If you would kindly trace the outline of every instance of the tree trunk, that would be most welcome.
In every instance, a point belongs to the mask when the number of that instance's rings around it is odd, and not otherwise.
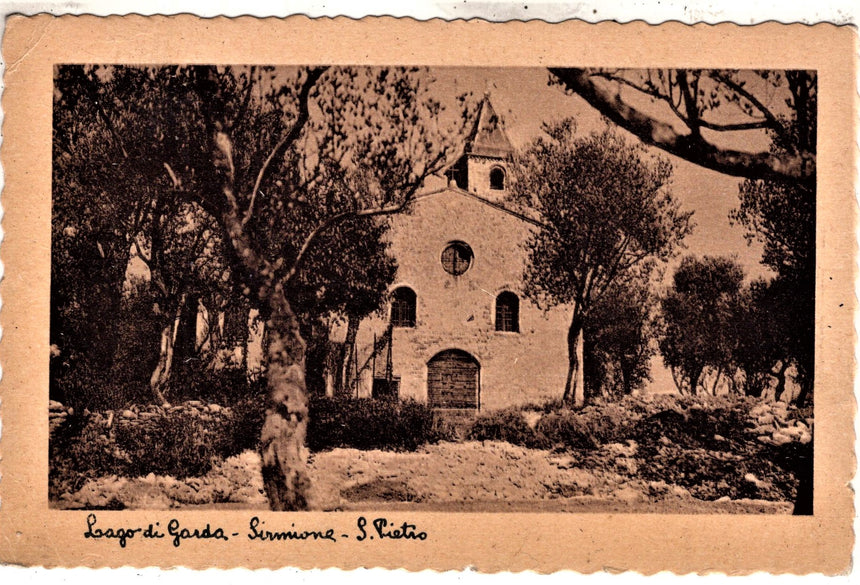
[[[782,364],[780,369],[775,372],[770,372],[771,375],[777,379],[777,385],[774,392],[774,402],[779,402],[785,390],[786,382],[786,372],[788,368],[788,363],[787,361]]]
[[[218,356],[222,346],[222,341],[219,310],[214,307],[207,307],[207,315],[209,346],[209,362],[207,369],[215,371],[218,366]]]
[[[584,342],[583,319],[578,306],[574,310],[574,314],[568,334],[568,344],[569,366],[563,398],[564,403],[578,408],[585,405],[585,390],[583,364],[584,348]]]
[[[271,313],[267,325],[267,367],[269,404],[261,434],[261,451],[263,481],[271,509],[277,511],[305,510],[309,507],[310,481],[306,471],[307,453],[305,446],[308,418],[308,402],[305,377],[305,364],[306,344],[300,332],[297,317],[287,301],[281,285],[277,284],[269,291],[267,302]]]
[[[156,402],[162,404],[167,402],[164,391],[172,373],[176,340],[187,295],[183,293],[180,298],[171,321],[165,324],[161,334],[159,361],[150,379],[150,387]]]
[[[345,394],[348,392],[349,380],[349,366],[356,357],[353,355],[360,321],[358,318],[350,315],[348,319],[347,331],[344,345],[341,351],[341,358],[339,366],[339,374],[337,387],[336,391],[341,394]]]
[[[719,382],[722,375],[722,366],[717,368],[715,379],[712,386],[711,392],[713,396],[717,396],[717,391]]]
[[[622,380],[622,391],[623,395],[630,395],[632,392],[632,366],[629,360],[628,360],[623,357],[619,360],[619,364]]]
[[[684,375],[683,371],[678,368],[672,367],[670,371],[674,383],[680,395],[684,395],[685,391],[684,386]]]
[[[298,318],[286,298],[282,284],[274,282],[276,269],[266,260],[244,227],[253,210],[249,202],[243,221],[235,193],[235,175],[231,138],[223,129],[230,126],[220,121],[227,109],[220,93],[218,76],[214,67],[196,68],[195,87],[200,96],[209,137],[214,174],[212,185],[220,183],[223,202],[211,206],[233,244],[228,249],[237,270],[232,271],[250,292],[256,292],[258,300],[269,312],[266,324],[266,353],[268,408],[262,430],[260,447],[263,481],[271,509],[276,511],[303,510],[309,507],[310,482],[306,469],[307,452],[304,446],[308,419],[308,401],[305,374],[306,344],[300,332]],[[309,117],[308,102],[310,91],[326,68],[317,68],[309,71],[298,97],[299,114],[291,129],[278,143],[260,170],[258,184],[264,175],[269,161],[280,155],[297,140]]]
[[[698,394],[698,386],[704,367],[697,367],[692,369],[691,370],[689,375],[690,383],[690,393],[694,396]]]

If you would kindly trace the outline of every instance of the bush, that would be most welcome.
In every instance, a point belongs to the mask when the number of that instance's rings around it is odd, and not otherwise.
[[[599,444],[592,430],[584,419],[575,412],[568,410],[562,410],[557,412],[546,414],[539,420],[536,429],[545,439],[549,444],[576,450],[589,450],[597,448]]]
[[[439,441],[438,433],[433,410],[428,406],[412,401],[388,401],[360,398],[333,398],[315,395],[311,400],[307,445],[313,452],[341,447],[363,449],[405,450],[413,451],[423,444]]]
[[[62,493],[71,493],[80,489],[86,481],[103,475],[117,474],[118,461],[114,454],[114,449],[109,439],[95,426],[87,423],[86,417],[78,414],[71,416],[51,434],[49,449],[50,454],[49,477],[49,498],[56,501]]]
[[[226,450],[231,451],[226,457],[248,450],[258,450],[259,446],[260,433],[266,416],[267,400],[265,394],[259,394],[235,403],[231,408],[233,415],[224,421],[225,445],[230,447]]]
[[[510,408],[479,415],[474,422],[468,436],[472,440],[484,440],[503,441],[530,448],[542,448],[546,446],[546,439],[542,434],[538,433],[528,425],[520,409]]]
[[[171,475],[180,478],[205,475],[211,468],[213,459],[233,455],[229,437],[222,431],[222,424],[204,420],[196,415],[180,411],[153,420],[151,425],[121,424],[116,426],[115,435],[116,446],[126,459],[121,475],[136,477],[154,473],[158,475]]]
[[[89,417],[78,415],[71,416],[51,434],[50,453],[49,491],[53,500],[64,492],[73,492],[80,488],[86,480],[104,476],[139,477],[151,473],[181,478],[205,475],[217,461],[257,447],[264,413],[264,403],[261,398],[247,400],[234,406],[230,414],[220,415],[204,414],[190,407],[175,411],[160,411],[158,416],[145,420],[127,420],[116,418],[111,428],[106,426],[104,417],[97,414]]]
[[[173,403],[185,400],[198,400],[209,403],[231,406],[265,394],[266,388],[266,378],[261,376],[251,380],[244,368],[232,367],[212,370],[205,364],[194,362],[188,366],[184,366],[181,375],[177,372],[171,381],[168,397]]]

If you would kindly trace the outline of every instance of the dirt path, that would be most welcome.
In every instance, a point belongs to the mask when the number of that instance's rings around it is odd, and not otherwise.
[[[447,443],[427,446],[414,453],[399,453],[342,449],[315,454],[311,464],[311,476],[316,490],[318,506],[326,510],[415,509],[430,511],[547,512],[692,513],[791,513],[791,503],[756,500],[721,500],[707,502],[695,499],[683,488],[662,483],[631,480],[610,470],[588,470],[576,467],[571,456],[554,455],[547,451],[527,449],[502,442],[481,442]]]
[[[428,445],[413,453],[336,449],[312,455],[309,468],[315,492],[314,508],[325,510],[408,510],[460,512],[677,513],[791,513],[790,502],[722,499],[712,502],[695,499],[683,487],[634,479],[609,469],[583,469],[573,456],[520,447],[503,442],[485,441]],[[72,509],[114,507],[139,509],[198,508],[237,509],[267,509],[263,492],[259,455],[248,450],[219,464],[205,477],[181,479],[152,475],[133,479],[105,477],[87,482],[76,494],[66,494],[52,506]],[[622,445],[616,445],[615,466],[628,464]]]

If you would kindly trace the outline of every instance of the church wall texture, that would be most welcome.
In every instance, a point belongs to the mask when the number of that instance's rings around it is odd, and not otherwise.
[[[531,224],[455,187],[419,197],[409,213],[393,217],[390,234],[391,250],[400,265],[392,290],[402,286],[409,286],[417,295],[415,327],[394,327],[391,351],[393,376],[400,379],[399,397],[427,401],[428,362],[441,351],[455,349],[469,353],[480,364],[479,387],[480,410],[492,409],[562,397],[567,369],[566,335],[571,313],[567,307],[557,307],[545,313],[523,297],[522,281],[527,253],[523,246],[530,234]],[[495,331],[495,298],[503,291],[514,292],[520,299],[518,332]],[[457,241],[468,244],[474,255],[467,272],[456,277],[443,269],[442,254],[447,244]],[[359,332],[357,349],[360,365],[370,357],[374,333],[381,338],[388,325],[387,316],[366,320]],[[387,356],[384,351],[377,358],[376,376],[381,376]],[[371,393],[366,382],[360,390],[361,396]]]

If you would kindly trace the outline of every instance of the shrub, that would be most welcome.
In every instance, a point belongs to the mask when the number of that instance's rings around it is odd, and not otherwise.
[[[544,436],[537,432],[528,425],[520,409],[510,408],[479,415],[474,422],[468,436],[471,440],[485,440],[504,441],[514,444],[531,448],[541,448],[547,445]]]
[[[79,415],[71,416],[51,434],[50,454],[49,490],[53,499],[63,492],[77,491],[87,479],[110,475],[126,477],[139,477],[151,474],[176,476],[180,478],[205,475],[211,468],[214,462],[257,447],[260,429],[264,415],[264,401],[260,398],[246,400],[234,406],[230,414],[219,415],[205,414],[190,408],[173,411],[159,411],[159,415],[149,420],[116,418],[111,428],[106,427],[105,417],[97,414],[89,417]]]
[[[181,376],[177,375],[172,380],[168,398],[172,401],[191,400],[196,400],[223,405],[231,406],[265,394],[266,386],[266,379],[262,376],[250,380],[247,373],[243,368],[233,367],[212,370],[204,364],[194,362],[190,365],[185,367]]]
[[[131,477],[143,476],[152,473],[159,475],[172,475],[180,478],[205,475],[211,468],[213,458],[222,457],[229,451],[229,440],[217,425],[196,415],[180,411],[154,419],[149,425],[131,424],[117,424],[115,431],[116,446],[128,458],[121,474]]]
[[[225,446],[226,450],[224,456],[228,457],[246,450],[258,450],[260,433],[266,415],[267,401],[264,393],[239,401],[232,406],[232,416],[224,421]]]
[[[88,424],[86,417],[78,414],[71,416],[52,433],[49,446],[50,455],[49,478],[49,498],[55,500],[63,493],[76,491],[82,487],[86,480],[109,474],[116,474],[122,462],[117,460],[112,444],[102,431],[94,425]]]
[[[423,444],[439,440],[433,409],[427,406],[413,401],[387,401],[361,398],[313,396],[311,400],[307,445],[313,452],[340,447],[363,449],[414,450]]]
[[[563,446],[570,449],[583,450],[589,450],[597,448],[599,444],[586,420],[575,412],[568,410],[562,410],[542,416],[535,429],[552,445]]]

